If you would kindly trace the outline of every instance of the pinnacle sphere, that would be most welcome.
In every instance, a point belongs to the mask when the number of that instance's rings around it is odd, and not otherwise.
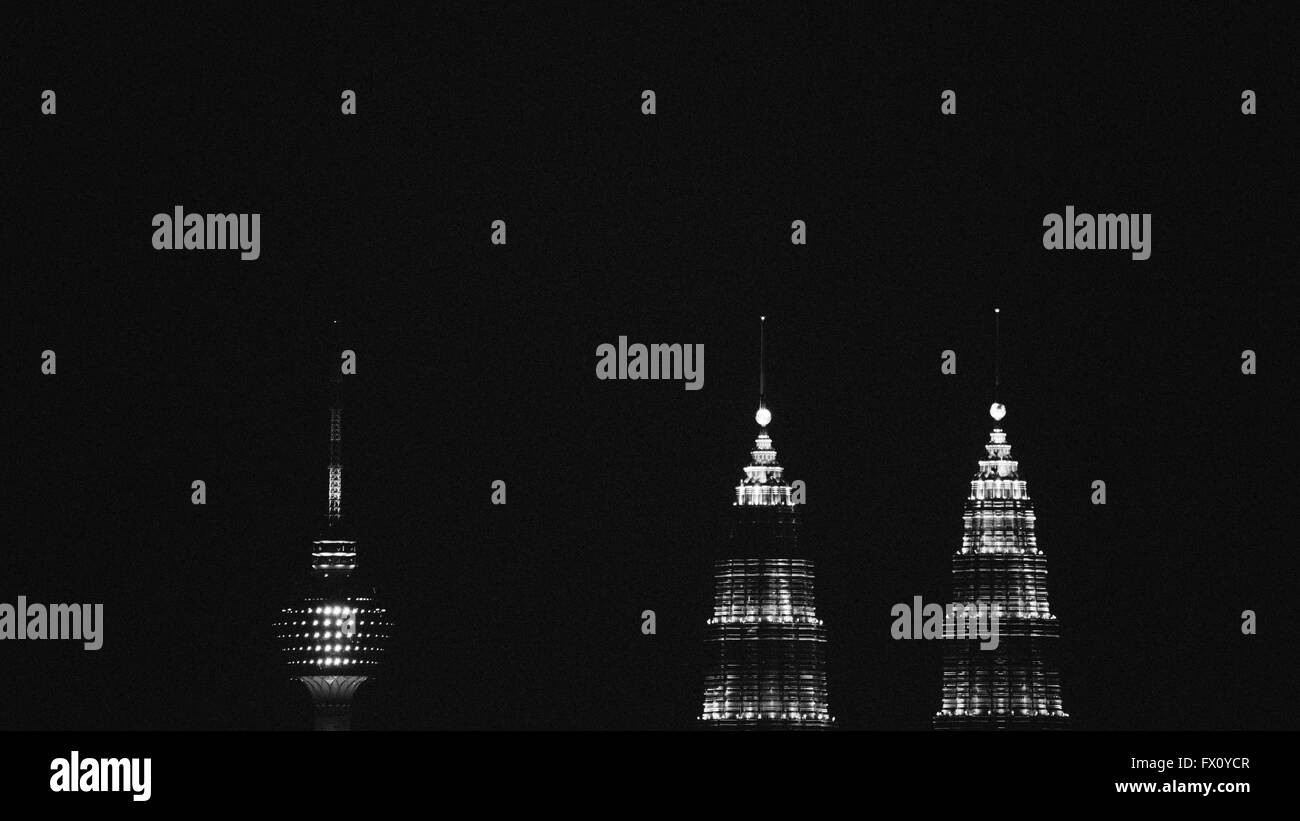
[[[757,411],[755,415],[756,422],[761,426],[765,427],[770,423],[772,416],[771,412],[765,407],[760,407]]]
[[[1006,416],[1006,408],[1003,404],[995,402],[990,406],[989,413],[992,418],[996,421],[1000,421]]]

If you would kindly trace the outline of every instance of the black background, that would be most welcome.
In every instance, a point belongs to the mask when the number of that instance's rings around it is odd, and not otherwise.
[[[292,729],[309,722],[306,694],[277,668],[271,620],[305,570],[325,504],[327,324],[339,318],[360,370],[348,383],[346,504],[361,537],[361,559],[392,603],[400,630],[385,677],[362,688],[357,728],[690,729],[702,688],[702,630],[733,491],[751,447],[757,388],[757,315],[768,314],[770,429],[788,477],[807,482],[809,543],[819,557],[819,609],[830,633],[832,708],[844,729],[926,729],[939,700],[939,646],[889,639],[892,604],[945,597],[968,483],[987,436],[992,388],[992,307],[1002,307],[1004,422],[1034,498],[1061,640],[1065,705],[1082,729],[1297,729],[1293,519],[1295,109],[1294,12],[1205,13],[1199,6],[1073,14],[858,4],[646,8],[641,18],[533,5],[468,4],[399,20],[373,12],[275,19],[226,8],[124,17],[116,10],[14,20],[5,54],[7,248],[5,541],[0,553],[0,601],[104,602],[105,648],[90,654],[74,642],[4,642],[0,727],[8,729]],[[1072,204],[1082,212],[1152,212],[1153,256],[1043,250],[1041,218]],[[178,204],[196,212],[260,212],[263,253],[153,251],[149,218]],[[704,343],[706,385],[595,380],[596,347],[622,334],[641,342]],[[489,244],[491,220],[508,221],[509,245]],[[958,116],[938,114],[944,88],[958,91]],[[1258,611],[1259,635],[1240,635],[1241,610]],[[39,115],[43,88],[58,91],[58,115]],[[791,220],[807,220],[808,246],[790,245]],[[1258,92],[1259,115],[1240,114],[1241,89]],[[338,112],[343,88],[358,92],[358,116]],[[39,374],[43,349],[58,352],[58,376]],[[492,480],[508,481],[508,505],[489,504]],[[1259,353],[1258,376],[1239,373],[1244,348]],[[939,374],[942,350],[958,352],[958,375]],[[657,611],[658,635],[640,634],[641,610]],[[207,481],[208,505],[190,505],[192,480]],[[657,116],[639,113],[644,88],[658,92]],[[1089,504],[1092,480],[1107,481],[1108,504]]]

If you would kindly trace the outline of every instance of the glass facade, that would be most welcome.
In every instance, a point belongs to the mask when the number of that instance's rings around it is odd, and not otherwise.
[[[392,631],[387,610],[368,597],[343,595],[327,596],[309,594],[296,606],[284,608],[276,625],[284,663],[299,675],[310,675],[317,672],[368,675],[381,661]]]

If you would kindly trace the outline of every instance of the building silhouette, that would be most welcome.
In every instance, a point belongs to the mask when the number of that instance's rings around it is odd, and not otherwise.
[[[350,730],[352,701],[359,687],[378,673],[393,629],[388,612],[374,590],[357,579],[357,544],[343,511],[342,410],[342,372],[335,360],[329,414],[329,454],[326,520],[318,538],[312,542],[310,573],[301,592],[290,606],[283,608],[275,626],[283,662],[289,675],[305,685],[313,701],[316,730]]]
[[[767,429],[773,417],[766,405],[763,367],[760,363],[760,401],[755,418],[759,427],[750,461],[736,490],[731,531],[722,558],[715,559],[713,615],[706,621],[705,640],[707,658],[701,723],[710,728],[766,729],[828,728],[834,724],[828,705],[824,623],[816,615],[814,561],[803,553],[799,540],[798,498],[784,477]]]
[[[953,555],[953,605],[999,607],[997,647],[982,650],[979,638],[956,637],[954,624],[945,625],[942,703],[932,722],[935,729],[1063,729],[1068,725],[1054,653],[1058,640],[1058,622],[1049,608],[1046,558],[1036,543],[1035,517],[1030,497],[1004,430],[998,426],[1007,409],[996,401],[989,410],[995,424],[971,485],[964,513],[964,532],[960,549]]]

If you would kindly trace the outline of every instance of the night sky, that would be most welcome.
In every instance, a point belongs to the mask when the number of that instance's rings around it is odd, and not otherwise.
[[[712,559],[724,555],[732,499],[756,431],[758,315],[767,314],[769,428],[787,477],[806,482],[805,543],[818,562],[819,613],[828,627],[831,707],[843,729],[926,730],[939,701],[941,645],[890,639],[893,604],[946,597],[966,493],[991,425],[994,307],[1001,307],[1003,423],[1034,502],[1059,640],[1065,706],[1081,729],[1300,729],[1294,704],[1297,558],[1293,544],[1295,336],[1295,65],[1284,20],[1202,16],[995,20],[948,12],[899,18],[859,3],[764,13],[747,4],[619,19],[483,3],[431,24],[357,17],[274,21],[230,15],[129,20],[99,9],[62,22],[18,19],[3,93],[10,199],[6,340],[5,548],[0,551],[0,601],[104,602],[105,648],[92,654],[73,642],[5,642],[0,727],[29,729],[293,729],[309,723],[307,694],[278,668],[272,622],[305,573],[326,509],[328,323],[338,318],[359,369],[346,383],[345,506],[359,537],[360,563],[390,602],[399,627],[384,678],[361,688],[353,723],[360,729],[691,729],[700,705]],[[235,252],[153,251],[150,218],[179,204],[192,211],[261,213],[261,259],[243,263]],[[1153,213],[1153,256],[1042,249],[1042,216],[1070,205],[1083,212]],[[634,342],[703,343],[706,386],[595,379],[596,348],[623,335]],[[57,116],[38,114],[43,88],[58,91]],[[338,112],[343,88],[358,92],[358,116]],[[958,91],[958,116],[938,114],[945,88]],[[1239,113],[1243,88],[1258,92],[1259,115]],[[1240,635],[1242,610],[1259,613],[1259,635]],[[508,246],[489,244],[492,220],[508,222]],[[41,376],[39,353],[57,352],[58,376]],[[789,243],[793,219],[808,222],[808,245]],[[1245,348],[1258,352],[1259,375],[1240,374]],[[190,505],[192,480],[207,482],[208,505]],[[494,479],[508,482],[508,504],[489,504]],[[942,350],[957,351],[958,374],[940,374]],[[642,610],[656,610],[658,635],[640,633]],[[645,88],[657,91],[657,115],[639,113]],[[1094,479],[1107,482],[1107,505],[1089,503]]]

